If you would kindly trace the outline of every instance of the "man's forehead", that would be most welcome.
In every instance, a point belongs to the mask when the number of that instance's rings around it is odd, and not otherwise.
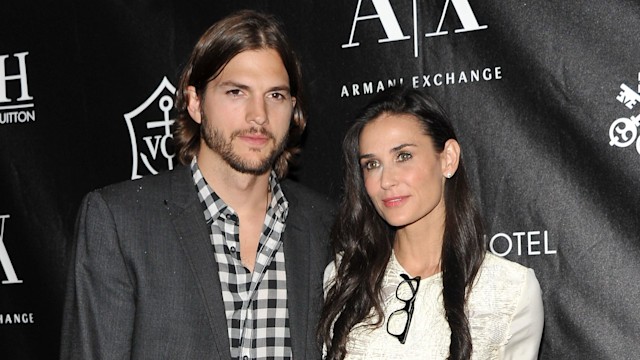
[[[269,86],[282,87],[289,88],[289,76],[280,56],[275,50],[269,49],[261,49],[257,50],[246,50],[236,55],[221,69],[216,77],[210,81],[220,84],[225,84],[230,83],[238,85],[250,86],[252,84],[261,84],[268,83]]]
[[[240,52],[230,58],[224,66],[222,70],[230,64],[235,64],[241,62],[258,62],[265,65],[270,65],[275,64],[282,67],[285,71],[287,71],[282,58],[280,54],[277,50],[270,48],[260,48],[256,49],[247,49]],[[269,64],[266,64],[265,61],[269,61]]]

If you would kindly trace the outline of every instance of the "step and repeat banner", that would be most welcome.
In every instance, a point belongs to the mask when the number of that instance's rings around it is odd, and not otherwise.
[[[239,8],[251,8],[273,13],[282,20],[302,60],[310,118],[300,163],[291,175],[300,182],[337,200],[341,187],[340,143],[347,127],[359,109],[381,90],[400,85],[424,89],[442,103],[454,120],[478,200],[486,220],[488,250],[535,269],[544,293],[545,327],[540,359],[635,359],[640,349],[640,139],[640,2],[625,0],[526,1],[434,0],[248,1],[72,1],[26,1],[3,3],[0,25],[0,348],[2,359],[55,359],[58,355],[64,281],[78,203],[87,191],[119,181],[153,175],[176,166],[172,143],[174,95],[179,73],[199,35],[216,20]]]

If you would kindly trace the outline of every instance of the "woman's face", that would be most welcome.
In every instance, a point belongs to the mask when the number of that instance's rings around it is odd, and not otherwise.
[[[448,165],[445,152],[439,153],[435,151],[431,138],[425,134],[417,118],[412,115],[400,114],[383,114],[367,124],[361,132],[359,140],[359,157],[366,190],[380,216],[389,224],[396,227],[402,227],[414,224],[444,224],[445,212],[443,193],[445,179],[444,175]]]

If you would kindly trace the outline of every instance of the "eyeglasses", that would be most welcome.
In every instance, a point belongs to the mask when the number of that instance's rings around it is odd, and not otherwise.
[[[399,274],[403,279],[399,284],[396,290],[396,298],[404,302],[405,304],[404,308],[396,310],[390,314],[387,323],[387,332],[398,339],[403,344],[405,343],[414,310],[414,304],[421,278],[418,276],[414,278],[410,278],[407,274]]]

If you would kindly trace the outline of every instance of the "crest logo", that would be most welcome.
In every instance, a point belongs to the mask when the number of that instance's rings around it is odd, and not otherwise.
[[[623,148],[627,147],[636,142],[636,150],[640,155],[640,140],[636,141],[638,138],[638,129],[640,126],[640,111],[636,116],[630,115],[628,118],[626,117],[619,118],[612,123],[609,129],[610,146],[614,146]],[[640,102],[640,71],[638,74],[638,92],[635,91],[630,87],[624,84],[620,85],[620,91],[616,99],[628,109],[633,110]]]
[[[7,215],[0,215],[0,262],[4,271],[7,280],[3,280],[1,284],[16,284],[24,282],[18,279],[7,251],[3,241],[4,236],[5,220],[11,216]]]
[[[137,179],[149,174],[156,175],[160,170],[173,169],[173,159],[175,155],[173,148],[173,138],[171,127],[174,122],[170,114],[174,106],[174,96],[176,89],[165,76],[160,84],[151,95],[138,107],[124,116],[129,132],[132,151],[132,170],[131,179]],[[140,164],[144,166],[141,170]]]

